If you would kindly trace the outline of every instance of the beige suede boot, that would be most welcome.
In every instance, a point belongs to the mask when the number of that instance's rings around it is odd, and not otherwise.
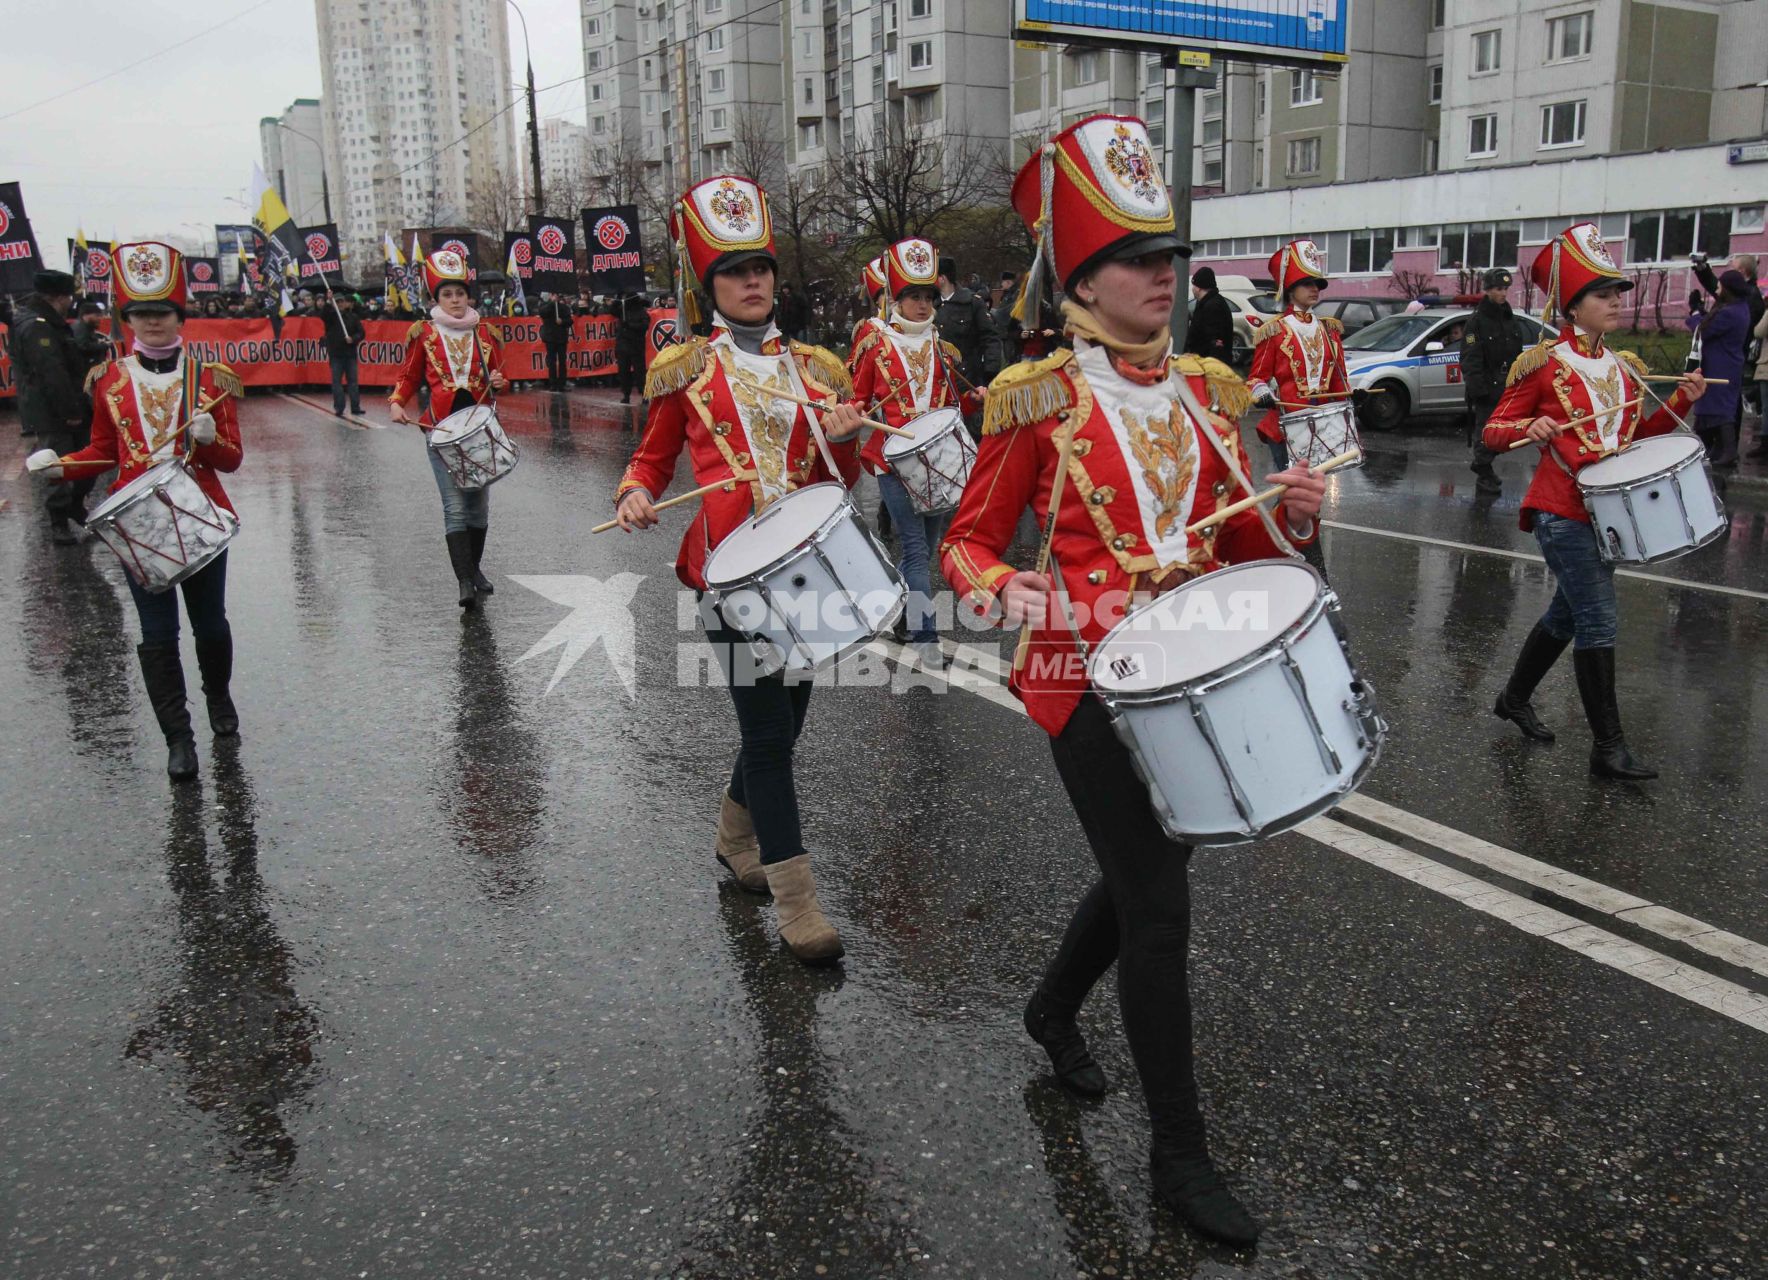
[[[763,867],[776,903],[779,933],[795,956],[806,964],[814,965],[831,963],[841,958],[844,951],[839,935],[824,915],[818,902],[808,853]]]
[[[760,863],[759,846],[749,811],[734,801],[727,790],[722,794],[715,846],[718,860],[730,871],[744,890],[761,895],[769,894],[768,878]]]

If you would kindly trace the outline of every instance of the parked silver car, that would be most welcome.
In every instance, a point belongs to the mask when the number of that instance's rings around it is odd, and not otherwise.
[[[1361,398],[1359,417],[1365,428],[1377,431],[1393,430],[1415,415],[1456,414],[1466,412],[1460,365],[1462,332],[1473,310],[1459,307],[1432,307],[1410,314],[1389,315],[1348,336],[1344,342],[1349,386],[1354,390],[1381,392]],[[1523,316],[1534,341],[1542,332],[1541,326],[1530,317]]]

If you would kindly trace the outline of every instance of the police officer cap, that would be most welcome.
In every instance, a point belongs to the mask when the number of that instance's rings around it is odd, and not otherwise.
[[[56,270],[43,270],[36,273],[33,280],[33,286],[36,292],[44,296],[53,296],[72,297],[76,291],[75,277],[67,272]]]
[[[1512,282],[1512,273],[1506,269],[1500,268],[1493,268],[1485,273],[1483,280],[1484,289],[1508,288]]]

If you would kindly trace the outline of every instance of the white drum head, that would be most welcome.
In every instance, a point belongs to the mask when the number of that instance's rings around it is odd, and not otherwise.
[[[166,481],[169,474],[182,468],[176,461],[168,460],[155,465],[111,494],[98,506],[90,511],[87,518],[91,520],[102,520],[111,517],[137,500],[144,494]]]
[[[916,417],[905,424],[903,429],[912,435],[888,435],[883,448],[883,456],[888,460],[910,454],[924,448],[942,434],[955,426],[962,430],[962,419],[958,409],[947,407],[932,410]]]
[[[1696,437],[1677,434],[1639,440],[1615,455],[1584,467],[1577,474],[1578,484],[1595,487],[1610,487],[1626,484],[1667,471],[1686,461],[1693,455],[1704,452],[1704,447]]]
[[[1277,561],[1263,561],[1220,570],[1178,587],[1131,614],[1115,627],[1095,649],[1090,664],[1090,678],[1100,690],[1112,693],[1143,693],[1191,682],[1251,656],[1298,622],[1320,596],[1319,580],[1307,566]]]
[[[705,577],[709,585],[735,582],[750,578],[774,564],[823,527],[846,500],[847,490],[835,482],[823,482],[790,492],[757,516],[752,516],[731,532],[714,550],[706,566]]]
[[[496,421],[495,413],[488,404],[477,404],[449,415],[433,428],[428,437],[432,444],[443,444],[456,442],[478,430],[489,422]]]

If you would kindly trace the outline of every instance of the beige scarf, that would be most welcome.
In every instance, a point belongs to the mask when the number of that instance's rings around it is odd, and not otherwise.
[[[1067,332],[1105,348],[1121,361],[1141,369],[1151,369],[1157,367],[1170,351],[1170,329],[1164,325],[1145,343],[1127,343],[1106,334],[1096,318],[1089,310],[1072,300],[1066,300],[1061,306]]]

